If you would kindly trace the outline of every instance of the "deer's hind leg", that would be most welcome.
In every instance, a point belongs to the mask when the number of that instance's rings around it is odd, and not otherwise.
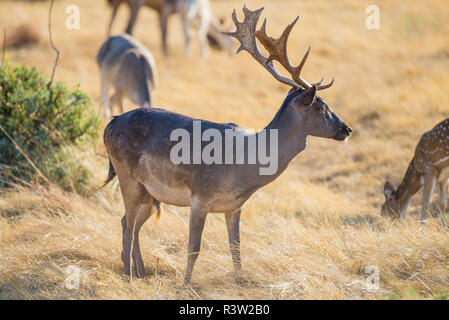
[[[144,278],[146,275],[144,264],[141,252],[139,238],[139,234],[140,230],[143,225],[153,214],[156,211],[158,218],[161,211],[160,202],[153,198],[147,193],[145,198],[140,206],[136,220],[134,231],[134,237],[132,249],[132,254],[135,271],[137,278]],[[126,215],[121,219],[123,235],[126,228]],[[124,263],[125,255],[123,249],[122,252],[121,258]]]
[[[109,89],[108,82],[106,78],[106,71],[102,67],[101,74],[101,104],[103,107],[103,116],[105,120],[107,120],[111,118],[111,114],[109,96]]]
[[[202,25],[198,31],[198,37],[200,45],[201,55],[203,58],[207,57],[209,53],[209,50],[207,36],[209,25],[209,24],[202,23]]]
[[[445,210],[447,203],[447,196],[448,180],[446,180],[439,183],[438,194],[439,203],[443,211]]]
[[[139,235],[140,230],[143,224],[150,218],[153,213],[153,205],[156,202],[149,194],[140,206],[136,220],[134,231],[134,236],[132,248],[132,255],[135,273],[137,278],[144,278],[146,275],[144,264],[140,248]],[[126,226],[126,215],[121,219],[123,233],[125,232]],[[124,263],[125,255],[123,249],[122,252],[122,260]],[[158,205],[155,206],[160,210],[159,209]]]
[[[170,13],[167,8],[164,7],[159,14],[159,23],[161,31],[161,37],[162,49],[165,56],[169,55],[168,54],[167,36],[168,28],[168,20]]]
[[[122,114],[124,113],[123,100],[123,95],[121,91],[122,90],[116,89],[115,93],[114,94],[110,99],[110,105],[114,108],[111,108],[113,114],[115,107],[118,107],[118,114]]]
[[[183,30],[185,41],[185,45],[184,52],[185,56],[189,57],[191,54],[191,42],[190,27],[190,23],[191,23],[187,15],[187,11],[186,13],[185,10],[181,13],[182,24],[183,26]]]
[[[148,194],[147,198],[141,206],[139,212],[136,222],[134,234],[133,250],[132,253],[133,261],[135,268],[137,278],[144,278],[146,274],[144,264],[141,253],[139,239],[139,233],[142,226],[151,216],[153,212],[153,206],[154,200]]]
[[[122,259],[124,264],[124,270],[125,274],[131,276],[131,255],[132,255],[137,269],[142,271],[143,263],[140,252],[140,250],[137,246],[139,253],[133,251],[133,245],[135,242],[135,230],[139,230],[144,221],[140,224],[139,229],[136,229],[136,221],[140,211],[143,215],[149,214],[147,212],[151,215],[151,210],[145,210],[141,211],[142,204],[145,207],[148,202],[148,195],[146,190],[143,185],[136,181],[129,178],[123,179],[119,179],[119,180],[125,207],[125,215],[122,219],[123,241]]]
[[[441,218],[440,216],[442,226],[445,227],[446,225],[444,219],[444,214],[446,209],[447,201],[447,194],[448,184],[449,180],[443,180],[439,185],[439,198],[440,206],[441,206],[440,210]]]
[[[421,223],[424,223],[425,219],[426,219],[428,207],[432,197],[434,190],[436,182],[436,173],[432,172],[433,173],[427,173],[424,178],[424,185],[422,203],[422,210],[420,220]]]
[[[210,25],[210,18],[209,14],[201,14],[200,17],[200,21],[198,31],[198,38],[200,45],[201,55],[203,58],[207,57],[209,53],[209,49],[207,36],[209,31]]]

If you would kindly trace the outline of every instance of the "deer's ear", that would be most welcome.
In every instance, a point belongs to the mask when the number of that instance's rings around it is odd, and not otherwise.
[[[295,100],[295,102],[294,102],[297,107],[301,107],[306,108],[312,105],[315,100],[316,96],[316,91],[317,89],[315,85],[312,85],[312,87],[308,88],[301,93]]]
[[[395,192],[394,186],[392,185],[390,181],[386,181],[385,185],[384,186],[384,194],[387,200],[392,200],[394,196]]]

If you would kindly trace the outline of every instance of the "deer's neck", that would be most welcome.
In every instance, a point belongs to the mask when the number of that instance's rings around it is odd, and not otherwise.
[[[305,149],[306,145],[306,139],[308,134],[303,119],[293,110],[284,105],[277,113],[271,122],[265,128],[268,132],[271,130],[277,130],[278,134],[278,161],[280,174],[285,170],[292,159]]]
[[[247,189],[255,190],[269,183],[278,177],[287,167],[293,158],[305,149],[307,133],[301,119],[297,114],[293,114],[293,110],[289,110],[286,106],[282,106],[273,119],[264,129],[266,139],[258,139],[262,132],[258,132],[256,135],[258,141],[262,141],[265,145],[265,149],[270,156],[271,159],[276,161],[276,170],[269,174],[261,174],[263,168],[267,168],[267,165],[261,164],[257,164],[257,170],[251,170],[251,176],[247,180],[249,185]],[[273,137],[278,148],[272,148],[273,143]],[[272,131],[277,132],[277,142],[274,137]],[[258,142],[258,150],[261,145]]]
[[[410,163],[402,181],[398,187],[396,193],[396,201],[399,201],[400,206],[401,210],[405,210],[414,194],[418,192],[421,187],[420,176],[414,167],[414,159]]]

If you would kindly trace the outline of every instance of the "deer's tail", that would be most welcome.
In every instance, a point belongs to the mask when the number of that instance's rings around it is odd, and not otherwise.
[[[152,90],[153,89],[154,90],[158,85],[158,75],[154,58],[151,54],[147,54],[144,56],[140,56],[139,61],[141,67],[145,74],[145,80],[149,82]]]
[[[116,173],[112,164],[112,163],[109,158],[109,169],[107,178],[102,186],[102,188],[107,185],[110,181],[112,181],[116,175]]]
[[[108,174],[107,178],[104,183],[100,189],[107,185],[116,175],[116,173],[112,163],[110,159],[109,152],[108,153],[109,167]],[[105,145],[107,149],[108,147],[107,139],[108,137],[108,131],[110,134],[110,127],[113,122],[119,117],[117,116],[113,116],[112,120],[109,122],[104,131],[103,139]]]

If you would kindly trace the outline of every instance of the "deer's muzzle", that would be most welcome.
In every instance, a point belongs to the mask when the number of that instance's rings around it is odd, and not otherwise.
[[[352,131],[352,130],[348,125],[344,124],[337,132],[335,136],[332,138],[339,141],[343,141],[344,140],[351,135]]]

